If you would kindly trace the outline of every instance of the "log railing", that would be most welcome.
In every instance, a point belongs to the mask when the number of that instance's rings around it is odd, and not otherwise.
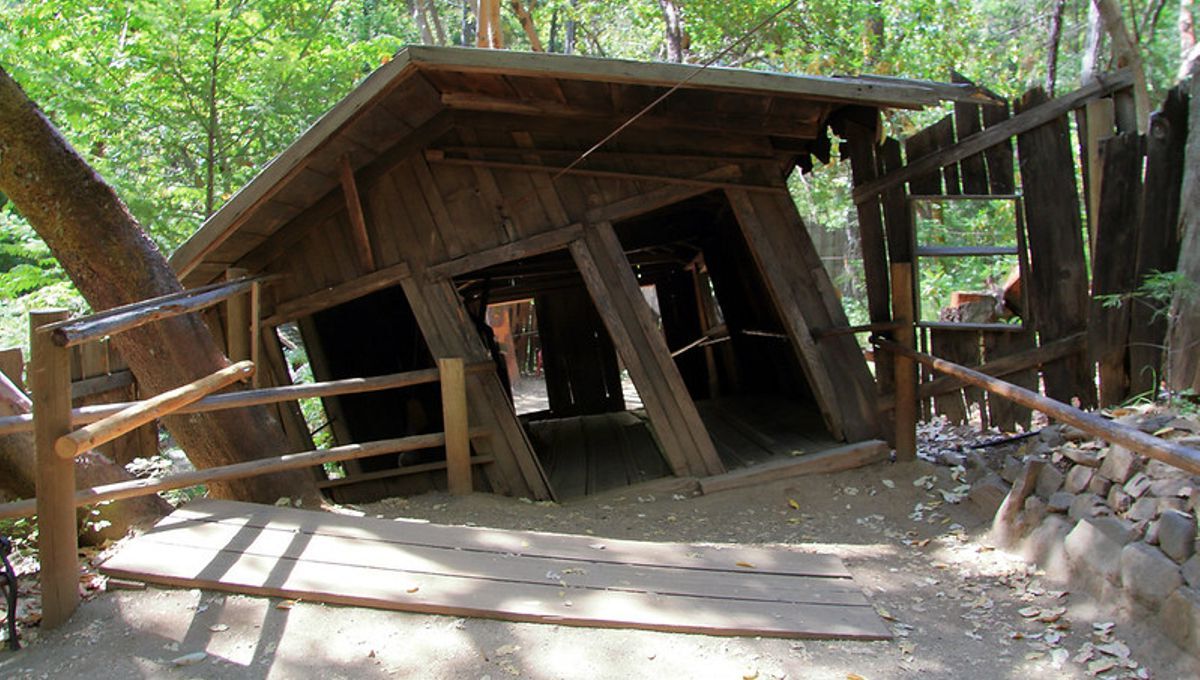
[[[1052,418],[1073,426],[1091,435],[1149,457],[1169,464],[1193,474],[1200,474],[1200,451],[1152,435],[1081,410],[1030,390],[958,364],[920,352],[888,339],[876,336],[871,339],[876,347],[953,377],[963,383],[975,386],[1021,405],[1041,412]],[[897,390],[896,409],[900,410],[903,401],[912,401],[908,407],[915,411],[916,395],[914,389],[910,396],[904,396]],[[903,435],[913,437],[911,432],[900,433],[900,428],[913,427],[897,418],[897,441]]]
[[[470,440],[490,435],[487,430],[469,428],[465,376],[469,372],[495,369],[490,363],[465,365],[462,358],[439,358],[437,368],[382,376],[212,394],[220,389],[255,376],[255,362],[244,359],[193,382],[142,401],[71,409],[70,347],[170,317],[188,314],[227,300],[231,355],[249,355],[246,339],[233,340],[234,335],[243,333],[256,340],[258,286],[264,279],[240,279],[150,300],[88,317],[69,319],[64,311],[36,311],[31,313],[31,361],[28,372],[33,404],[33,415],[0,418],[0,434],[33,430],[36,453],[36,498],[0,504],[0,518],[37,515],[44,628],[53,628],[67,621],[78,603],[78,550],[76,510],[79,506],[152,494],[157,492],[392,453],[444,446],[449,492],[456,494],[468,493],[473,489],[472,466],[491,462],[489,458],[470,456]],[[151,479],[140,479],[75,490],[74,457],[157,419],[174,414],[205,412],[312,398],[387,390],[435,382],[441,382],[444,432],[382,440],[293,453]]]

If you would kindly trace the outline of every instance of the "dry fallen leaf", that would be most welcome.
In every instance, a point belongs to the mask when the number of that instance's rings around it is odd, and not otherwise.
[[[789,498],[788,503],[793,509],[800,510],[800,504],[794,499]]]
[[[296,602],[295,600],[285,600],[278,603],[274,608],[281,610],[290,610],[295,606]]]
[[[414,586],[409,588],[405,591],[408,593],[414,593],[418,591],[419,590],[419,586]]]
[[[744,568],[753,569],[757,568],[753,564],[743,561],[736,562],[736,566]]]
[[[1041,615],[1042,611],[1041,609],[1035,606],[1028,606],[1017,611],[1023,618],[1033,618]]]
[[[227,624],[215,624],[210,626],[209,625],[209,630],[215,633],[224,632],[230,629]]]

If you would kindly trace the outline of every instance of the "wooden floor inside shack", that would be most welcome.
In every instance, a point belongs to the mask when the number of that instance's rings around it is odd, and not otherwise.
[[[891,634],[838,557],[783,548],[657,543],[359,517],[227,501],[198,500],[181,507],[148,532],[130,541],[101,567],[107,575],[155,583],[407,611],[598,627],[619,627],[708,634],[816,638],[889,639]]]
[[[526,426],[552,487],[560,500],[576,498],[668,476],[670,472],[652,435],[643,408],[615,413],[530,421]],[[724,464],[731,471],[771,462],[806,456],[835,448],[842,445],[829,435],[818,413],[802,404],[775,397],[741,396],[699,401],[695,404]]]

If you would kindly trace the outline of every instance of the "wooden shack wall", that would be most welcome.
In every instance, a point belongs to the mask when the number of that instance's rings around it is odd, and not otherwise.
[[[445,270],[476,262],[488,264],[501,255],[510,260],[576,244],[573,254],[613,263],[600,267],[600,277],[588,286],[645,400],[675,474],[713,474],[723,470],[686,390],[669,388],[679,377],[661,334],[640,321],[639,298],[628,311],[603,305],[605,293],[623,297],[623,275],[633,281],[632,270],[622,252],[595,252],[611,242],[602,237],[579,239],[601,225],[724,187],[759,216],[752,228],[769,233],[766,243],[794,253],[803,266],[776,273],[775,300],[792,320],[793,343],[809,374],[836,373],[814,385],[831,431],[854,442],[877,435],[870,377],[852,338],[835,335],[815,345],[810,337],[812,328],[846,326],[846,317],[783,185],[786,160],[778,157],[765,136],[712,133],[700,141],[693,134],[632,130],[577,171],[553,177],[551,168],[565,164],[564,153],[586,147],[606,130],[605,125],[501,114],[454,113],[452,121],[438,115],[411,134],[431,140],[426,148],[414,147],[360,171],[356,175],[375,272],[369,272],[353,253],[353,225],[342,194],[335,190],[244,258],[267,272],[285,274],[265,314],[367,279],[403,286],[434,356],[461,355],[472,361],[487,361],[487,352],[466,316]],[[496,463],[487,467],[490,484],[499,492],[547,497],[550,492],[498,379],[490,374],[470,378],[472,421],[494,430],[490,441],[474,442],[482,454],[496,453]]]

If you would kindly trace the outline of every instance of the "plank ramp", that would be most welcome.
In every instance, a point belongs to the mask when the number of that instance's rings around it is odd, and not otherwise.
[[[374,519],[226,501],[200,500],[184,506],[123,548],[101,568],[110,576],[156,583],[396,610],[584,626],[634,628],[677,632],[805,638],[890,639],[890,633],[837,557],[777,548],[659,543]]]

